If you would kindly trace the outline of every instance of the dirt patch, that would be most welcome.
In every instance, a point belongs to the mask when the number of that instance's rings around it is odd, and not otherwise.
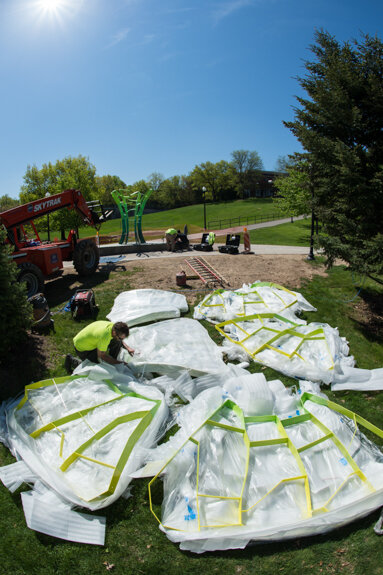
[[[307,262],[305,256],[299,255],[276,255],[272,256],[260,255],[222,255],[210,256],[205,259],[226,281],[224,288],[229,289],[238,289],[245,283],[251,283],[257,280],[274,282],[293,289],[299,289],[304,278],[310,280],[314,275],[326,276],[325,268],[314,267]],[[176,274],[183,270],[189,275],[194,274],[185,261],[189,257],[178,257],[151,259],[136,261],[123,262],[125,269],[130,271],[136,270],[129,280],[133,289],[146,288],[151,288],[167,290],[174,290],[176,286]],[[196,295],[196,290],[202,290],[207,287],[200,280],[188,280],[186,288],[179,288],[187,297],[190,303],[194,302]]]

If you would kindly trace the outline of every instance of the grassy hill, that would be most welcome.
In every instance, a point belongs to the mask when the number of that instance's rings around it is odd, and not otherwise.
[[[311,226],[311,218],[301,220],[291,223],[287,223],[272,227],[250,230],[249,234],[251,243],[255,244],[272,245],[309,246],[310,242]]]
[[[206,217],[207,229],[216,229],[240,225],[242,226],[261,221],[276,219],[285,215],[278,210],[272,198],[240,200],[228,202],[206,204]],[[186,224],[188,228],[188,233],[202,233],[204,229],[204,207],[202,203],[190,206],[143,215],[142,224],[143,233],[147,240],[157,237],[163,237],[165,231],[170,227],[182,230]],[[309,241],[310,229],[309,219],[304,221],[285,224],[271,228],[266,228],[250,232],[251,242],[260,244],[287,245],[307,245]],[[122,233],[121,218],[106,221],[102,226],[99,232],[102,243],[102,236],[116,236],[116,242]],[[90,226],[85,226],[80,229],[80,238],[96,236],[96,230]],[[134,241],[134,219],[129,220],[129,241]],[[59,231],[51,230],[51,238],[60,237]],[[41,233],[40,236],[43,240],[47,239],[47,233]],[[225,240],[217,238],[217,242]],[[240,223],[237,218],[241,218]]]
[[[204,224],[204,208],[203,204],[198,204],[149,214],[145,214],[142,220],[142,230],[160,230],[164,231],[170,227],[183,230],[186,223],[189,233],[196,233],[203,230]],[[228,202],[206,204],[206,214],[207,228],[212,220],[227,220],[231,218],[246,217],[264,218],[278,213],[272,198],[268,199],[259,199],[239,200]],[[121,219],[106,221],[100,231],[100,235],[117,234],[121,233]],[[85,227],[82,232],[88,235],[92,235],[91,229]],[[133,229],[133,219],[130,222],[130,228]]]

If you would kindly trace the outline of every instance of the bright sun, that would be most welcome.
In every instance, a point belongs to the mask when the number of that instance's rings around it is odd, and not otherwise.
[[[81,9],[84,0],[27,0],[31,2],[31,7],[33,6],[36,15],[41,25],[45,25],[48,21],[52,24],[63,27],[68,18],[73,18]]]
[[[63,5],[65,0],[39,0],[39,4],[42,10],[43,10],[47,12],[57,12]]]

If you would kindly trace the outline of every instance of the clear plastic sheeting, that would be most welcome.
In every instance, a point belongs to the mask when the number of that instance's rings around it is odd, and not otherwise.
[[[307,325],[298,325],[278,315],[270,314],[258,314],[241,319],[227,321],[216,325],[216,329],[229,340],[230,344],[223,345],[228,352],[230,359],[243,359],[243,352],[257,362],[272,368],[292,377],[324,382],[328,384],[334,381],[335,373],[354,365],[354,358],[348,355],[349,349],[346,339],[340,336],[338,330],[326,324],[316,323],[311,323]],[[235,351],[236,346],[240,348],[239,353]]]
[[[221,289],[215,291],[204,298],[202,302],[194,308],[194,319],[205,319],[213,323],[226,321],[231,319],[238,318],[255,314],[272,313],[278,314],[296,323],[300,323],[305,324],[306,322],[296,317],[303,311],[317,311],[300,293],[289,290],[280,285],[268,282],[257,282],[250,284],[244,284],[242,288],[235,291],[229,291]]]
[[[133,381],[131,375],[120,372],[111,366],[99,366],[86,366],[82,373],[66,377],[43,381],[26,387],[24,398],[7,413],[8,440],[13,451],[44,484],[54,490],[67,502],[94,510],[110,504],[125,492],[131,480],[130,473],[141,466],[144,451],[155,443],[167,418],[168,410],[161,392],[156,388]]]
[[[132,358],[122,349],[122,358],[127,358],[130,366],[140,378],[148,372],[169,375],[177,374],[181,371],[186,370],[193,376],[222,371],[227,367],[222,358],[222,349],[215,344],[208,334],[207,330],[197,321],[186,318],[178,318],[132,329],[126,343],[136,351]]]
[[[350,390],[365,391],[383,390],[383,368],[374,369],[372,370],[362,369],[346,366],[335,372],[333,382],[331,387],[332,391]]]
[[[157,473],[149,484],[150,508],[169,539],[180,544],[181,549],[199,553],[210,551],[244,547],[251,541],[270,541],[323,533],[363,516],[383,504],[383,452],[360,432],[359,425],[383,439],[383,431],[348,410],[314,394],[287,391],[285,395],[290,399],[290,406],[282,409],[278,402],[282,384],[276,380],[267,390],[261,377],[252,381],[242,380],[236,389],[233,382],[204,391],[179,415],[180,430],[164,444],[153,450],[141,475]],[[242,410],[237,402],[244,390],[245,381],[259,398],[255,410],[244,401]],[[163,479],[163,500],[161,505],[156,484]],[[283,410],[287,415],[276,415]]]
[[[115,299],[111,312],[106,317],[113,323],[120,321],[126,322],[130,326],[137,325],[153,321],[175,318],[180,317],[181,313],[186,313],[188,309],[187,299],[184,295],[162,290],[150,289],[138,289],[120,293]]]
[[[21,460],[9,465],[0,468],[0,479],[5,486],[13,493],[24,483],[34,483],[38,480],[38,476],[33,473],[28,467],[25,462]]]
[[[36,531],[55,537],[75,542],[97,545],[104,545],[106,521],[104,517],[80,513],[72,510],[66,506],[62,505],[57,497],[51,492],[47,498],[35,492],[31,491],[21,493],[24,513],[28,527]]]

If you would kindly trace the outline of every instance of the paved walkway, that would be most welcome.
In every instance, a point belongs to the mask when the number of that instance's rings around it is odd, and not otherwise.
[[[108,244],[108,246],[113,247],[114,251],[113,255],[102,255],[100,263],[107,264],[109,262],[142,260],[167,257],[178,258],[184,258],[190,256],[199,256],[204,257],[224,255],[218,251],[218,245],[216,244],[212,252],[198,252],[191,249],[172,253],[165,251],[164,238],[149,240],[148,242],[153,248],[149,251],[139,250],[128,253],[118,244]],[[251,244],[252,255],[300,255],[307,256],[309,253],[309,247],[295,246]],[[291,222],[291,218],[285,218],[246,226],[248,230],[251,230],[274,226]],[[244,225],[220,230],[214,230],[215,236],[225,236],[229,233],[243,233]],[[188,234],[189,240],[200,240],[202,236],[201,232],[194,234]],[[244,252],[244,247],[242,243],[239,247],[239,253]],[[154,247],[155,244],[160,244],[161,248],[157,251]],[[298,220],[305,218],[304,216],[300,216],[293,219]],[[63,266],[68,267],[73,264],[69,261],[67,266]],[[132,243],[131,248],[137,248]]]
[[[215,246],[212,252],[203,252],[190,249],[171,253],[167,251],[157,251],[130,253],[125,253],[121,254],[120,259],[116,260],[119,256],[114,255],[108,256],[102,256],[100,263],[106,264],[121,261],[145,261],[146,259],[171,258],[176,258],[199,257],[207,258],[211,256],[223,256],[226,254],[221,254]],[[308,256],[309,252],[309,247],[252,244],[251,247],[251,254],[245,254],[250,256],[265,255],[297,255]],[[242,243],[239,247],[240,256],[244,249]],[[68,262],[69,266],[72,265],[72,262]]]
[[[198,257],[208,258],[211,256],[223,256],[216,247],[212,252],[205,252],[195,251],[191,249],[180,252],[154,251],[146,252],[124,253],[119,256],[102,256],[99,264],[117,263],[127,261],[142,261],[163,258],[177,258]],[[252,244],[251,247],[252,253],[248,254],[250,258],[259,255],[297,255],[308,256],[310,247],[272,245]],[[63,262],[64,268],[68,268],[73,267],[73,262]],[[240,256],[244,249],[244,246],[240,244],[239,248]]]

